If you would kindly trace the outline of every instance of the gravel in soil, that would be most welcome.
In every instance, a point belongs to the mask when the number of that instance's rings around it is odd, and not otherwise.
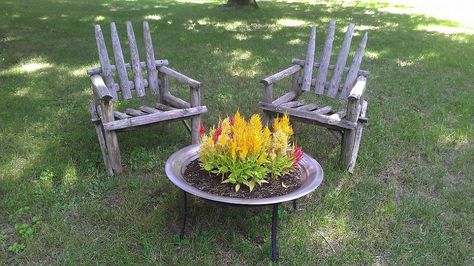
[[[235,185],[227,183],[222,183],[222,177],[223,176],[211,173],[201,168],[198,159],[197,159],[189,163],[184,173],[184,178],[189,184],[198,189],[211,194],[228,197],[253,199],[258,198],[266,198],[288,194],[298,189],[302,184],[300,171],[291,171],[277,179],[268,178],[268,183],[260,185],[256,185],[252,192],[250,192],[248,187],[243,184],[238,192],[235,191]]]

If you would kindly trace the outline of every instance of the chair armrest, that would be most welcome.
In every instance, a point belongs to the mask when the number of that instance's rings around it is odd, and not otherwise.
[[[107,102],[111,100],[113,98],[109,90],[105,84],[103,78],[99,75],[91,75],[90,77],[94,91],[97,95],[102,101]]]
[[[351,90],[349,94],[348,99],[353,100],[360,100],[365,90],[366,86],[367,78],[363,76],[359,76],[356,82],[356,83]]]
[[[272,84],[277,81],[289,76],[297,72],[303,68],[299,65],[294,65],[290,67],[283,70],[268,77],[261,80],[260,83],[261,83],[267,86],[268,85]]]
[[[179,82],[184,83],[194,88],[198,88],[201,86],[201,82],[198,81],[188,77],[172,69],[165,66],[162,66],[158,68],[158,71],[165,74],[178,80]]]

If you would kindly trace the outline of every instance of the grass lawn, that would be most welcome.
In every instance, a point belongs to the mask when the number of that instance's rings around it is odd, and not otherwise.
[[[167,156],[191,142],[181,123],[174,123],[168,128],[159,126],[122,133],[119,137],[125,170],[122,176],[106,177],[98,142],[86,108],[92,96],[86,68],[98,64],[93,25],[100,22],[108,36],[107,24],[114,20],[123,34],[125,20],[133,21],[140,37],[139,23],[146,19],[150,24],[158,57],[169,59],[172,67],[204,83],[203,102],[211,111],[203,117],[208,125],[238,109],[246,115],[257,112],[256,105],[261,96],[259,79],[290,65],[292,57],[303,57],[311,23],[318,25],[324,35],[328,20],[335,18],[341,32],[350,21],[357,24],[356,32],[369,31],[368,48],[363,68],[371,71],[367,92],[369,123],[366,127],[355,174],[351,176],[338,166],[339,145],[324,128],[296,124],[298,140],[306,151],[320,161],[326,173],[322,187],[300,202],[300,210],[292,213],[290,203],[280,209],[280,263],[289,265],[342,264],[400,264],[465,265],[474,263],[474,127],[474,28],[457,22],[404,12],[406,6],[374,1],[352,3],[341,1],[259,1],[261,9],[222,9],[216,1],[97,0],[69,1],[48,0],[0,1],[0,195],[0,264],[170,264],[189,265],[239,264],[247,265],[270,263],[270,208],[229,208],[192,198],[186,241],[177,237],[181,219],[181,192],[166,179],[163,169]],[[172,83],[176,95],[187,96],[187,88]],[[339,32],[336,44],[340,44],[343,33]],[[276,94],[287,88],[276,87]]]

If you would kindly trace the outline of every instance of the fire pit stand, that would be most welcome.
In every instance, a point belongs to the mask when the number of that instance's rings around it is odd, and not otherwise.
[[[181,228],[180,237],[184,237],[185,228],[187,217],[188,193],[206,200],[229,205],[240,206],[272,206],[271,248],[272,252],[272,261],[276,262],[278,258],[277,240],[276,239],[278,223],[278,208],[279,204],[284,202],[293,201],[293,207],[296,211],[296,200],[314,191],[321,183],[323,179],[323,170],[317,161],[305,153],[299,164],[299,168],[301,172],[302,186],[296,190],[285,195],[259,199],[238,198],[221,196],[207,193],[194,187],[184,179],[183,174],[188,164],[199,157],[199,145],[190,145],[172,154],[167,161],[165,167],[166,174],[170,181],[183,191],[183,199],[184,203],[183,214],[183,223]]]

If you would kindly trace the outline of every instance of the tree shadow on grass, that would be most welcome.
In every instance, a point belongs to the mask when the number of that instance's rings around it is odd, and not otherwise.
[[[423,122],[440,113],[446,115],[447,111],[462,114],[454,123],[468,137],[468,126],[460,120],[469,113],[468,103],[449,97],[440,100],[439,95],[462,94],[467,97],[472,94],[472,86],[465,77],[474,71],[466,61],[472,61],[474,52],[472,36],[465,34],[445,34],[422,30],[425,25],[458,26],[450,22],[419,15],[394,14],[378,11],[387,4],[374,4],[349,7],[337,4],[265,3],[261,9],[221,9],[215,4],[203,4],[153,1],[137,2],[76,1],[72,2],[41,1],[16,3],[9,1],[2,3],[7,21],[0,26],[1,71],[0,114],[2,147],[0,168],[3,172],[1,194],[12,198],[2,203],[2,209],[11,214],[21,205],[44,206],[44,202],[36,200],[33,182],[47,170],[51,170],[64,187],[73,185],[73,195],[87,195],[94,186],[87,183],[94,179],[107,184],[102,190],[107,195],[115,192],[114,188],[120,181],[106,181],[100,152],[87,110],[90,94],[90,85],[85,73],[85,68],[98,63],[92,25],[99,22],[108,36],[108,22],[116,21],[124,41],[124,21],[132,20],[140,37],[139,22],[149,19],[157,57],[169,59],[172,67],[204,83],[203,102],[210,111],[204,118],[207,124],[214,124],[218,118],[239,110],[246,115],[259,111],[256,107],[261,91],[258,79],[289,66],[293,57],[303,57],[310,24],[318,25],[318,46],[322,43],[328,20],[335,18],[340,31],[351,21],[358,25],[357,32],[369,31],[369,45],[363,67],[372,71],[368,89],[370,122],[365,134],[358,167],[361,173],[373,176],[380,174],[392,158],[421,149],[430,154],[433,145],[426,147],[426,138],[436,142],[445,131],[429,129],[423,137],[415,132],[426,128]],[[382,187],[378,182],[364,182],[358,186],[337,167],[338,144],[326,133],[309,126],[301,126],[299,141],[307,152],[322,162],[326,172],[326,179],[317,196],[325,209],[308,207],[316,226],[328,226],[314,218],[333,217],[342,224],[364,221],[360,215],[340,206],[340,201],[351,207],[353,198],[370,205],[359,212],[372,216],[371,212],[390,202],[390,193],[383,191],[378,194],[383,200],[370,203],[371,191]],[[168,155],[186,143],[182,139],[189,139],[178,124],[168,131],[155,128],[123,133],[119,138],[128,171],[125,176],[133,180],[140,176],[155,177],[139,181],[138,195],[128,195],[119,202],[158,198],[166,200],[156,203],[157,208],[171,209],[180,206],[169,197],[155,194],[174,193],[162,188],[166,181],[162,167]],[[229,213],[198,205],[199,217],[216,215],[205,230],[226,230],[231,232],[264,224],[244,220],[241,225],[225,224],[223,229],[216,229]],[[162,218],[147,218],[171,228],[177,220],[177,212],[164,212]],[[145,160],[155,160],[160,163],[149,168],[133,167],[133,154]],[[380,251],[369,246],[349,262],[366,262],[365,256],[374,256]],[[358,227],[350,239],[337,240],[339,253],[356,238],[364,239]],[[173,84],[174,93],[185,98],[188,92],[186,88]],[[189,255],[183,254],[185,261],[202,250],[198,246]],[[173,248],[165,246],[166,257],[175,255]],[[304,250],[310,245],[308,240],[296,243]],[[286,89],[289,83],[276,87],[276,95]],[[322,239],[312,237],[318,248],[324,246]],[[321,254],[329,261],[338,261],[334,255]],[[215,251],[222,243],[218,241],[207,248]],[[297,259],[305,256],[298,250],[291,250]],[[146,193],[144,184],[156,187],[152,192]],[[335,44],[339,45],[343,34],[338,32]],[[314,234],[293,224],[294,218],[289,223],[299,230]],[[131,213],[139,218],[143,213],[139,209]],[[254,213],[237,212],[251,219]],[[310,261],[322,260],[315,252]],[[390,148],[394,146],[409,146],[404,150]],[[144,237],[148,241],[159,242],[155,237]],[[346,191],[356,187],[359,194]],[[148,154],[137,147],[153,151]],[[16,195],[20,187],[25,194]],[[110,219],[104,224],[114,227]],[[135,186],[126,182],[125,189]],[[73,181],[65,183],[66,175]],[[117,215],[127,212],[121,208]],[[173,231],[163,236],[169,238]],[[236,240],[230,237],[233,246]],[[101,216],[99,210],[94,216]],[[471,89],[459,91],[463,87]]]

